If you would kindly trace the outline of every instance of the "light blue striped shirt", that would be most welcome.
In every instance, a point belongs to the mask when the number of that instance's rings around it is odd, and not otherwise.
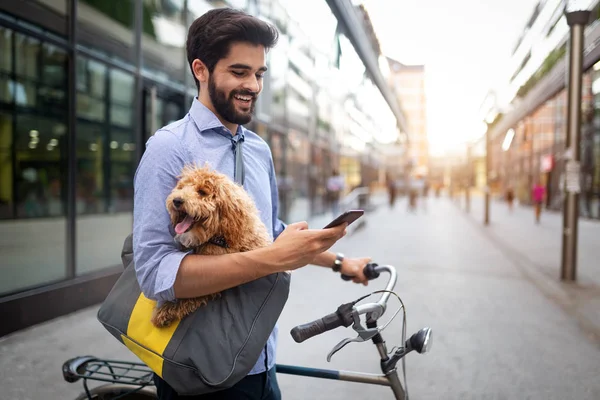
[[[222,124],[215,115],[196,99],[185,117],[158,130],[147,142],[146,149],[135,174],[134,185],[134,203],[133,240],[136,274],[142,290],[146,297],[159,301],[171,301],[175,299],[173,286],[180,263],[187,254],[178,249],[173,239],[174,233],[165,204],[167,196],[175,186],[184,165],[195,163],[202,166],[207,162],[211,167],[233,179],[235,162],[235,142],[243,137],[245,177],[244,187],[255,202],[264,225],[271,228],[272,235],[275,239],[286,226],[278,218],[278,197],[275,172],[271,152],[266,142],[256,134],[240,126],[234,137]],[[269,370],[274,366],[278,330],[276,326],[269,338],[266,348],[249,374],[265,372],[265,356],[267,356]]]

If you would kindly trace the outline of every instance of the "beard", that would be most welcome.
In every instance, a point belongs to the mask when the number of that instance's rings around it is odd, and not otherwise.
[[[242,125],[249,123],[252,119],[252,116],[254,112],[255,104],[257,94],[248,90],[232,90],[228,96],[216,86],[213,76],[209,76],[208,89],[210,98],[215,110],[222,118],[231,123]],[[237,112],[235,102],[234,95],[251,96],[249,110],[245,112]]]

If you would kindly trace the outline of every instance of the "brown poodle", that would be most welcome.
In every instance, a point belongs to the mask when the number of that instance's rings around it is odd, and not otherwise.
[[[185,167],[177,184],[165,202],[176,234],[174,239],[184,247],[193,250],[195,254],[214,255],[247,251],[268,246],[271,242],[267,229],[260,219],[258,211],[252,199],[243,188],[226,176],[207,167]],[[176,320],[180,320],[220,294],[217,293],[195,298],[179,299],[175,302],[166,302],[154,310],[152,322],[156,327],[166,327]]]

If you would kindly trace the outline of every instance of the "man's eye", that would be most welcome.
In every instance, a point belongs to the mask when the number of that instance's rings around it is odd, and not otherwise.
[[[233,71],[232,70],[232,74],[234,74],[236,76],[240,77],[244,75],[244,73],[243,72]]]
[[[258,79],[262,79],[264,78],[264,74],[257,74],[256,77]]]

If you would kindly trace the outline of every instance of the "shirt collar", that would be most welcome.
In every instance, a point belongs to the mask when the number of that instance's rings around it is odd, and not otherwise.
[[[238,125],[237,131],[235,136],[232,136],[230,131],[224,126],[214,113],[199,101],[197,97],[195,97],[190,108],[189,113],[201,133],[203,131],[212,130],[235,141],[244,139],[244,129],[242,125]]]

